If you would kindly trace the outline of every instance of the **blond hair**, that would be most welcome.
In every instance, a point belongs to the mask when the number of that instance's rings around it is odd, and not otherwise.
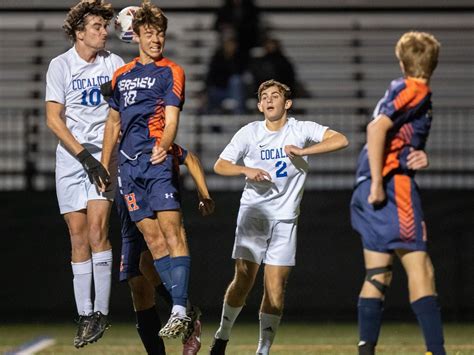
[[[150,27],[154,28],[160,32],[166,33],[167,28],[168,20],[161,9],[155,5],[150,2],[150,0],[144,0],[140,8],[136,12],[133,19],[132,24],[133,31],[139,36],[139,28],[142,26]]]
[[[440,43],[431,33],[412,31],[414,32],[408,32],[402,35],[397,44],[395,50],[396,55],[403,65],[405,75],[413,77],[429,79],[437,66],[440,47]]]
[[[258,102],[260,102],[262,93],[264,91],[270,87],[275,86],[277,87],[279,92],[283,94],[285,100],[287,100],[291,99],[291,89],[286,85],[273,79],[261,83],[258,89]]]
[[[67,36],[72,42],[76,42],[76,31],[83,31],[86,25],[85,20],[89,15],[102,17],[106,22],[108,24],[114,15],[113,9],[111,3],[106,3],[102,0],[83,0],[71,8],[67,15],[62,28],[63,28]]]

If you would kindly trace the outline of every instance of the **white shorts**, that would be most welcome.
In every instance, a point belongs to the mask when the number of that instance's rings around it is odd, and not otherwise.
[[[242,259],[254,262],[258,264],[264,263],[264,264],[280,266],[294,266],[297,240],[297,219],[285,220],[273,220],[254,218],[244,213],[239,213],[237,224],[235,240],[232,257],[235,259]]]
[[[112,201],[115,195],[116,179],[116,167],[110,169],[114,171],[110,191],[103,193],[99,192],[95,185],[90,182],[88,176],[81,163],[62,146],[59,144],[56,152],[56,167],[55,171],[56,185],[56,190],[59,207],[61,214],[82,210],[87,208],[87,204],[89,200],[108,200]],[[96,159],[100,160],[101,156],[101,151],[91,151],[91,153]],[[116,166],[116,161],[114,158],[114,164],[110,166]]]

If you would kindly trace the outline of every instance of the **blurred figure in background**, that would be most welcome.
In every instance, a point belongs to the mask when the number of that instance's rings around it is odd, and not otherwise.
[[[238,44],[234,37],[228,37],[223,40],[221,45],[217,49],[210,62],[206,79],[207,95],[207,107],[206,111],[209,113],[218,113],[227,112],[235,114],[241,114],[245,113],[245,93],[242,72],[242,66],[238,56]]]
[[[223,5],[217,10],[216,21],[214,27],[216,31],[224,36],[230,35],[236,38],[238,49],[238,55],[243,70],[247,70],[250,56],[250,50],[256,46],[260,45],[261,32],[260,25],[260,15],[258,7],[255,5],[253,0],[224,0]]]
[[[272,79],[285,83],[290,87],[295,87],[296,77],[293,64],[291,62],[284,54],[280,42],[274,38],[268,38],[264,40],[262,47],[264,52],[262,56],[253,59],[250,66],[251,72],[253,77],[254,87],[253,91],[257,91],[259,83]]]

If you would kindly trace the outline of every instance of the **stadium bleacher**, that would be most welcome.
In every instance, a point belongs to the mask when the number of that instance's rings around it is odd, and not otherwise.
[[[373,107],[391,80],[400,75],[393,48],[400,35],[407,30],[426,30],[435,34],[442,44],[440,63],[431,84],[434,93],[435,117],[431,139],[428,147],[431,159],[431,169],[419,177],[423,187],[474,187],[474,145],[469,138],[474,131],[474,17],[465,13],[436,13],[436,22],[431,13],[410,15],[364,12],[330,13],[312,11],[292,13],[263,12],[264,22],[270,33],[281,41],[286,54],[295,64],[299,81],[303,83],[309,94],[308,98],[299,98],[294,102],[297,108],[305,112],[297,118],[312,120],[328,125],[347,134],[351,144],[348,150],[314,160],[307,188],[335,189],[351,187],[357,154],[365,138],[364,129]],[[54,187],[54,156],[56,140],[44,125],[44,107],[45,75],[49,61],[70,47],[61,30],[64,13],[47,13],[9,12],[0,14],[0,110],[2,118],[0,124],[2,143],[0,147],[0,190],[33,188],[40,190]],[[235,131],[245,123],[260,117],[253,114],[239,117],[197,115],[208,62],[216,44],[218,35],[212,30],[213,12],[201,12],[197,13],[171,12],[166,55],[183,65],[187,75],[186,92],[187,97],[177,140],[201,155],[206,171],[210,172],[219,153]],[[136,54],[136,46],[123,43],[111,35],[109,49],[129,60]],[[223,182],[214,174],[210,179],[211,188],[241,188],[242,179]],[[250,98],[247,103],[248,108],[255,108],[255,99]],[[214,131],[208,127],[220,127]]]

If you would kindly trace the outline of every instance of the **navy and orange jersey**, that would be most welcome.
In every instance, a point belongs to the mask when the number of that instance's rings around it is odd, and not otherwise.
[[[112,82],[113,93],[109,101],[110,106],[121,114],[121,130],[122,136],[120,144],[121,158],[128,157],[134,160],[139,154],[151,152],[154,145],[159,143],[165,127],[165,106],[175,106],[182,109],[184,102],[185,78],[183,69],[177,64],[166,58],[144,65],[136,59],[118,69],[114,74]]]
[[[186,149],[175,143],[173,143],[168,153],[174,156],[173,164],[174,172],[178,174],[179,174],[180,168],[179,166],[184,164],[184,160],[185,161],[188,154],[188,152]]]
[[[390,118],[393,122],[393,126],[387,134],[382,175],[385,177],[395,174],[401,174],[413,176],[415,172],[407,168],[407,158],[411,147],[417,150],[424,149],[430,131],[432,116],[431,92],[429,87],[425,84],[409,78],[400,78],[391,82],[391,83],[383,98],[378,103],[373,114],[374,119],[379,115],[384,115]],[[366,144],[360,154],[358,159],[356,177],[358,183],[370,177],[370,171],[367,147]]]

